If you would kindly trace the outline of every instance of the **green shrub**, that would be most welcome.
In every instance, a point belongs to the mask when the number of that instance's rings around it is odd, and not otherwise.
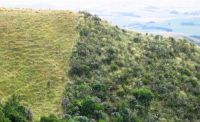
[[[90,74],[90,67],[86,65],[77,65],[79,64],[75,65],[71,68],[70,73],[75,76],[80,76],[78,77],[84,76],[82,75],[89,76]]]
[[[25,107],[21,106],[16,96],[13,96],[13,97],[8,100],[10,101],[7,101],[3,108],[3,111],[6,117],[10,119],[13,122],[24,122],[31,121],[32,119],[32,112],[31,114],[30,110],[26,109]]]
[[[197,78],[193,77],[193,78],[186,79],[188,80],[185,82],[191,83],[193,87],[194,87],[198,86],[198,82]]]
[[[4,114],[0,109],[0,122],[12,122],[7,118],[6,118]]]
[[[111,70],[114,71],[118,69],[118,66],[115,64],[111,64]]]
[[[59,119],[54,115],[49,115],[49,117],[41,117],[40,122],[69,122],[67,120],[63,120]]]
[[[98,101],[96,98],[88,97],[84,99],[81,106],[80,110],[81,114],[82,115],[90,117],[95,115],[95,111],[99,111],[104,109],[103,105],[99,102]]]
[[[74,120],[76,122],[90,122],[90,121],[87,117],[83,116],[76,116],[71,120]]]
[[[138,43],[142,40],[140,38],[136,37],[134,39],[133,37],[133,41],[136,43]]]
[[[99,83],[94,83],[92,86],[93,91],[97,92],[106,91],[106,85],[102,83],[97,82]]]
[[[112,113],[114,116],[114,120],[117,122],[135,122],[135,118],[136,118],[134,114],[130,108],[129,110],[129,107],[127,103],[119,103],[117,112]]]
[[[146,88],[137,88],[139,89],[134,89],[133,92],[133,94],[136,98],[137,99],[139,100],[141,104],[148,105],[149,105],[151,101],[154,97],[154,94],[151,92],[152,91]]]
[[[200,95],[197,96],[197,100],[200,104]]]

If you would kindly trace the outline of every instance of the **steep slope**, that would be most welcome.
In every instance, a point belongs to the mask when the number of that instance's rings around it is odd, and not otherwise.
[[[71,12],[65,11],[53,11],[15,10],[1,9],[0,12],[0,98],[5,101],[10,96],[14,94],[20,96],[21,103],[31,108],[32,111],[35,118],[39,119],[39,116],[43,115],[47,115],[51,113],[60,113],[60,104],[61,98],[65,84],[68,80],[67,73],[68,67],[68,61],[71,54],[71,51],[75,41],[79,37],[75,29],[77,22],[77,14]]]
[[[54,11],[10,10],[0,9],[0,97],[4,102],[14,94],[20,97],[20,105],[16,99],[10,99],[6,104],[0,105],[0,119],[4,120],[13,119],[9,115],[14,113],[18,117],[20,114],[21,120],[27,121],[31,120],[30,108],[33,113],[34,121],[39,120],[40,116],[47,116],[41,118],[41,122],[57,122],[80,121],[86,122],[95,121],[103,122],[107,121],[115,122],[154,121],[169,122],[178,121],[200,121],[200,81],[200,48],[183,39],[166,38],[149,34],[142,34],[121,29],[116,26],[113,26],[97,17],[84,12],[77,14],[66,11]],[[55,116],[52,115],[48,117],[52,112]]]
[[[92,120],[101,121],[125,122],[144,121],[160,121],[165,122],[182,121],[200,121],[200,52],[200,48],[190,43],[186,40],[176,40],[172,38],[165,38],[161,36],[145,35],[120,29],[116,26],[112,26],[98,18],[87,13],[83,13],[79,26],[80,38],[74,49],[71,60],[71,65],[70,73],[72,84],[66,87],[65,97],[62,104],[66,114],[70,117],[85,116],[85,117],[80,118],[86,121]]]

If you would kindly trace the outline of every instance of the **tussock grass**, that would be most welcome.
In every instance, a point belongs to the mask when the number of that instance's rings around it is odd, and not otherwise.
[[[10,96],[14,94],[19,95],[22,100],[22,103],[29,106],[32,110],[35,118],[38,119],[40,118],[38,117],[47,115],[51,113],[55,113],[59,114],[60,108],[60,103],[63,91],[65,84],[69,81],[67,76],[68,66],[68,61],[70,57],[72,48],[76,39],[77,39],[78,35],[75,29],[77,21],[77,15],[74,13],[66,11],[24,10],[16,10],[0,9],[0,95],[1,99],[6,100]]]

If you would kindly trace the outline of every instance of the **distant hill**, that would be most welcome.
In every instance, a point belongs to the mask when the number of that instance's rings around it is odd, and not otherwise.
[[[1,27],[0,34],[0,96],[3,102],[2,113],[0,105],[0,117],[11,118],[5,110],[11,106],[7,100],[11,95],[16,94],[21,101],[21,104],[33,112],[34,121],[38,121],[42,115],[41,122],[94,122],[147,122],[188,121],[195,122],[200,121],[200,81],[200,47],[191,43],[187,39],[181,38],[175,38],[149,34],[143,34],[122,29],[86,12],[73,13],[66,11],[44,11],[22,10],[0,10],[0,23]],[[15,107],[15,111],[14,115],[21,115],[28,119],[30,114],[28,110],[19,111],[21,107]]]
[[[200,39],[200,36],[194,35],[190,36],[197,39]]]

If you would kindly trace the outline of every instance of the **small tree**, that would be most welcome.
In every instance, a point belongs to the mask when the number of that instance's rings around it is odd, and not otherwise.
[[[81,115],[83,115],[88,117],[97,116],[94,114],[98,111],[100,111],[104,109],[104,108],[100,102],[98,102],[98,100],[96,98],[92,97],[88,97],[84,99],[80,109]]]

